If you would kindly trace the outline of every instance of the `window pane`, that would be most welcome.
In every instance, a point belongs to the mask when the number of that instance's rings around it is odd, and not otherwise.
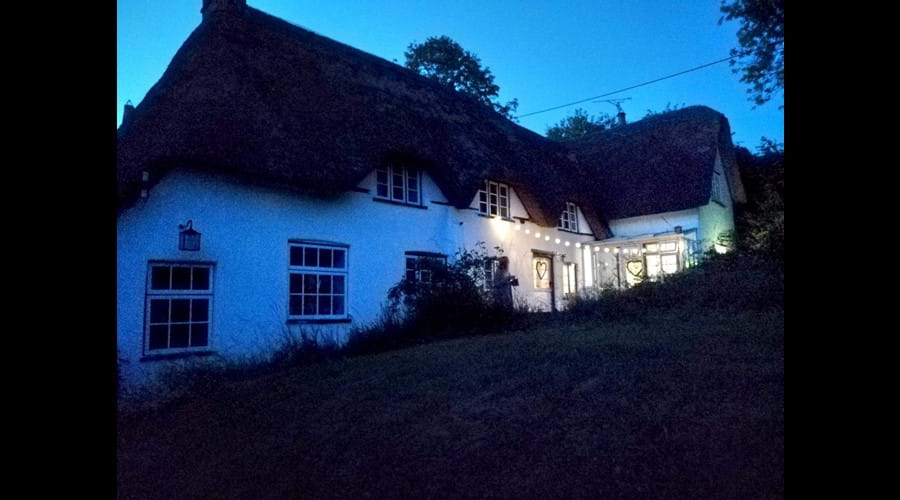
[[[185,324],[177,324],[171,325],[170,336],[170,348],[180,348],[189,346],[189,325]]]
[[[410,189],[407,194],[407,201],[410,203],[418,203],[419,199],[418,198],[418,192],[414,190]]]
[[[393,199],[399,201],[403,201],[404,199],[404,193],[402,185],[395,185],[393,188]]]
[[[388,188],[386,184],[379,184],[377,187],[377,195],[378,197],[387,198],[388,196]]]
[[[388,173],[386,168],[381,168],[377,170],[377,182],[381,184],[387,184],[388,180]]]
[[[479,211],[482,213],[486,214],[488,211],[487,204],[485,203],[480,203],[479,206]]]
[[[164,290],[169,289],[170,283],[169,281],[170,277],[170,266],[153,266],[151,272],[151,289],[158,290]]]
[[[487,201],[487,193],[484,191],[479,191],[479,202],[484,203],[488,202]]]
[[[171,322],[188,322],[190,319],[189,315],[190,313],[190,299],[178,299],[170,301],[172,302]]]
[[[306,295],[308,296],[304,296],[304,302],[303,315],[316,315],[316,307],[317,303],[315,295],[310,296]]]
[[[407,188],[411,190],[418,190],[418,178],[416,170],[409,170],[407,173]]]
[[[306,294],[315,294],[317,290],[318,286],[317,281],[317,275],[310,274],[303,275],[304,283],[303,292]]]
[[[339,269],[343,269],[346,267],[345,256],[345,250],[339,249],[335,249],[333,252],[333,267]]]
[[[301,293],[302,289],[302,281],[303,281],[302,277],[303,275],[295,273],[291,273],[290,276],[289,293]]]
[[[318,301],[318,315],[332,315],[331,308],[331,296],[319,296]]]
[[[191,271],[190,267],[172,267],[172,290],[190,290],[191,275]]]
[[[167,323],[169,320],[169,300],[165,299],[155,299],[151,300],[150,313],[150,323]]]
[[[302,295],[290,295],[289,306],[289,314],[293,316],[301,314],[302,310]]]
[[[499,193],[502,198],[508,197],[507,196],[507,192],[508,194],[507,188],[508,187],[504,185],[500,185],[499,188]]]
[[[492,194],[496,194],[498,189],[498,185],[494,183],[490,183],[489,186],[489,192]]]
[[[344,276],[333,276],[333,293],[342,294],[344,293]]]
[[[210,286],[209,285],[209,279],[210,269],[206,267],[193,267],[192,270],[193,275],[192,286],[192,290],[208,290]]]
[[[415,270],[409,269],[406,272],[405,276],[407,281],[415,281],[416,279],[416,275]]]
[[[662,267],[664,272],[669,273],[675,273],[677,270],[677,255],[662,255]]]
[[[319,249],[319,267],[328,268],[332,267],[332,249]]]
[[[333,314],[340,315],[344,314],[344,296],[333,296]]]
[[[191,322],[203,322],[208,321],[209,311],[209,299],[193,299],[191,306],[192,307],[191,314]]]
[[[149,344],[148,348],[151,350],[160,349],[164,349],[168,347],[168,325],[154,325],[150,327],[149,338]]]
[[[190,347],[200,347],[208,345],[208,323],[200,323],[198,324],[192,324],[191,326]]]
[[[319,286],[318,293],[329,294],[331,293],[332,283],[330,275],[319,275]]]
[[[662,243],[660,246],[660,250],[663,251],[675,251],[676,249],[676,243],[674,242],[665,242],[667,243]]]
[[[292,246],[290,249],[290,266],[303,266],[303,247]]]
[[[506,207],[505,206],[501,206],[500,211],[500,216],[503,218],[508,218],[508,211]]]
[[[314,248],[304,247],[304,267],[318,267],[318,249]]]

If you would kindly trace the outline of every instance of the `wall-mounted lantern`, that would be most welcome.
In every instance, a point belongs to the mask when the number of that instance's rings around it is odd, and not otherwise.
[[[192,228],[192,220],[188,220],[186,224],[180,224],[179,227],[180,232],[179,235],[179,250],[188,251],[199,251],[200,249],[201,233],[200,233]]]

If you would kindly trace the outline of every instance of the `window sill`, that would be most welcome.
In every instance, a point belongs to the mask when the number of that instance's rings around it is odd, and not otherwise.
[[[352,318],[340,318],[328,319],[324,318],[316,319],[308,319],[292,318],[287,320],[287,324],[329,324],[348,323],[352,323]]]
[[[373,201],[394,205],[420,209],[428,209],[428,207],[424,205],[418,204],[414,204],[386,199],[383,198],[373,197]]]
[[[515,219],[511,218],[506,218],[496,215],[490,215],[479,212],[477,215],[480,217],[502,220],[508,222],[515,222]]]
[[[575,231],[558,227],[556,229],[561,232],[572,234],[588,236],[592,236],[592,233],[584,233],[577,231]]]
[[[209,350],[204,350],[200,351],[190,351],[171,353],[150,354],[141,357],[139,361],[143,362],[162,361],[180,359],[195,357],[205,357],[215,355],[217,351]]]
[[[716,200],[711,200],[711,203],[714,204],[718,205],[723,208],[726,208],[726,206],[723,202]]]

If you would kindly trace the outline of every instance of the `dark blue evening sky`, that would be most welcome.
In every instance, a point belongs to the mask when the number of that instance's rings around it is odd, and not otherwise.
[[[423,42],[428,36],[447,35],[478,56],[494,73],[504,102],[515,97],[519,99],[519,115],[599,95],[727,57],[736,40],[737,22],[718,25],[720,0],[678,0],[536,1],[492,0],[415,1],[405,0],[354,1],[336,0],[248,0],[249,5],[320,34],[384,58],[403,63],[403,52],[411,41]],[[129,98],[137,105],[152,85],[161,77],[174,54],[201,20],[201,0],[118,0],[117,31],[117,124],[121,122],[122,107]],[[746,97],[746,87],[726,62],[610,97],[632,97],[623,105],[630,122],[643,117],[648,109],[661,110],[668,104],[706,105],[726,114],[731,124],[735,142],[755,150],[762,135],[784,143],[783,111],[777,110],[782,98],[754,109]],[[592,114],[616,112],[611,104],[590,102],[520,119],[520,125],[540,133],[580,106]]]

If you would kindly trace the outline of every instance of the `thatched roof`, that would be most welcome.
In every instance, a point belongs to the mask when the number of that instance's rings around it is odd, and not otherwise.
[[[724,171],[735,200],[744,203],[745,195],[736,164],[729,124],[724,115],[706,106],[692,106],[674,111],[651,116],[630,124],[586,136],[568,143],[567,147],[575,152],[581,167],[592,172],[585,175],[584,180],[596,194],[596,206],[608,220],[692,208],[709,203],[716,152],[720,152]]]
[[[555,227],[567,199],[586,205],[589,201],[570,185],[573,162],[565,148],[513,123],[472,98],[427,79],[406,68],[316,34],[252,8],[234,8],[208,15],[180,48],[163,75],[118,131],[118,186],[120,206],[127,206],[140,191],[141,171],[149,171],[152,183],[174,165],[214,169],[287,185],[310,194],[328,196],[350,190],[378,165],[389,160],[410,161],[425,168],[455,207],[468,207],[485,177],[505,181],[517,191],[535,223]],[[596,210],[588,206],[585,211],[596,235],[601,236],[606,227]]]

